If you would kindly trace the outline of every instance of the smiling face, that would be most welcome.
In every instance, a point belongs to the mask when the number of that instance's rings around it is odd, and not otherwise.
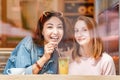
[[[88,44],[90,41],[90,34],[86,23],[82,20],[78,20],[75,25],[74,31],[75,33],[75,38],[78,44],[83,45]]]
[[[61,40],[63,36],[64,31],[63,28],[63,24],[61,20],[59,18],[55,17],[51,17],[48,21],[46,21],[43,27],[42,35],[44,36],[44,40],[46,40],[43,42],[47,43],[50,42],[54,42],[59,43]]]

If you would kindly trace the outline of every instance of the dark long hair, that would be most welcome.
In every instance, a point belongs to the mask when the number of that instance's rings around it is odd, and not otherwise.
[[[38,21],[36,30],[35,31],[34,35],[33,40],[36,44],[40,46],[44,46],[44,35],[43,37],[42,32],[45,22],[47,21],[52,17],[56,17],[60,19],[62,22],[64,27],[62,28],[64,28],[64,32],[63,37],[61,41],[58,46],[61,47],[67,48],[66,47],[70,45],[67,45],[63,42],[66,42],[70,39],[71,35],[70,33],[65,33],[70,30],[67,30],[70,28],[66,28],[69,26],[66,26],[65,22],[65,18],[64,18],[62,13],[53,11],[45,11],[47,12],[43,12]]]

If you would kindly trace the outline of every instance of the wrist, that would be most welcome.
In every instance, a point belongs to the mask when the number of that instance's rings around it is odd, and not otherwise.
[[[43,55],[42,60],[46,62],[47,61],[51,58],[45,55]]]
[[[48,60],[47,60],[44,56],[40,58],[37,62],[37,64],[41,66],[42,68],[43,66]]]
[[[38,69],[41,70],[42,68],[36,60],[36,63],[35,63]]]

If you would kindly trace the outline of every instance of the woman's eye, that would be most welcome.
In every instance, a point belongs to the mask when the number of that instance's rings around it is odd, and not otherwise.
[[[88,31],[88,29],[84,29],[83,31]]]
[[[63,26],[58,26],[59,29],[63,29]]]
[[[84,31],[87,31],[87,29],[84,29]]]
[[[47,28],[52,28],[52,26],[48,26]]]
[[[74,32],[79,32],[79,30],[75,29]]]

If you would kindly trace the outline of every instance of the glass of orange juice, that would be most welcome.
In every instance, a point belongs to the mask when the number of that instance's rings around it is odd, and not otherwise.
[[[59,74],[68,74],[69,61],[69,57],[59,57],[58,61],[59,65]]]

